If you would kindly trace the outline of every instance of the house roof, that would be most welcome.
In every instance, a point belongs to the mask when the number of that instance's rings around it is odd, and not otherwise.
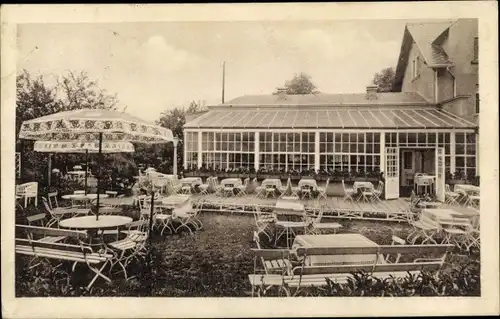
[[[451,60],[445,51],[436,40],[447,31],[454,21],[442,20],[444,21],[438,21],[419,23],[408,23],[405,28],[399,57],[396,69],[395,79],[393,87],[393,91],[400,91],[406,67],[408,63],[409,55],[413,42],[417,46],[423,57],[425,63],[430,66],[441,67],[452,65],[452,61]]]
[[[214,109],[184,125],[185,128],[233,129],[268,129],[272,128],[283,129],[351,128],[360,129],[429,129],[476,128],[475,124],[443,110],[433,107],[379,107],[368,106],[364,107],[328,107],[302,108],[298,107],[278,108],[265,107],[261,108],[234,108],[230,107]]]
[[[246,107],[269,106],[273,107],[286,106],[309,106],[313,107],[322,106],[354,106],[377,105],[428,105],[428,103],[420,94],[413,92],[391,92],[387,93],[376,93],[376,98],[367,100],[366,93],[340,94],[327,94],[323,93],[298,95],[288,95],[281,97],[278,95],[246,95],[238,97],[218,106],[213,106],[209,108],[232,107]]]

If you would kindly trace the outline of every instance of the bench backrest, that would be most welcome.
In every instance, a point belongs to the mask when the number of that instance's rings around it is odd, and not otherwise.
[[[379,253],[382,254],[398,254],[398,253],[402,255],[407,254],[414,254],[420,256],[427,254],[431,254],[442,255],[449,251],[454,247],[453,245],[437,244],[430,244],[426,245],[383,245],[379,246]]]
[[[314,247],[310,248],[300,247],[296,249],[296,253],[297,257],[311,256],[322,255],[352,255],[373,254],[377,254],[379,247],[375,246],[373,247]]]
[[[35,234],[47,236],[64,236],[74,238],[79,240],[83,240],[87,238],[87,231],[79,231],[62,229],[54,228],[42,227],[25,225],[21,225],[17,224],[16,227],[17,229],[22,230],[26,232],[29,237]]]
[[[83,253],[81,254],[92,253],[90,246],[84,245],[79,245],[60,243],[48,242],[44,241],[25,239],[17,238],[15,239],[16,251],[25,250],[29,249],[36,253],[38,249],[48,249],[66,251]]]
[[[344,265],[322,266],[312,266],[296,267],[293,271],[295,275],[311,275],[349,273],[363,271],[368,273],[387,272],[397,272],[416,271],[420,271],[424,269],[429,270],[438,270],[442,267],[442,263],[439,261],[428,261],[430,262],[406,263],[389,263],[385,264],[381,263],[377,264],[350,264]]]
[[[352,255],[375,254],[415,254],[419,255],[431,253],[440,254],[444,254],[448,251],[453,248],[453,245],[430,244],[428,245],[383,245],[372,247],[321,247],[307,248],[301,247],[296,249],[296,255],[299,257],[321,255]]]

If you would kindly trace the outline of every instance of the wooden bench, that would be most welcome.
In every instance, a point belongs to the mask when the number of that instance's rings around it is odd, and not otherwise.
[[[310,248],[299,248],[294,252],[302,264],[292,269],[292,275],[262,274],[250,274],[249,279],[252,289],[252,296],[255,287],[265,291],[274,286],[280,286],[288,296],[292,295],[290,288],[295,288],[297,293],[301,288],[327,286],[326,277],[337,283],[345,283],[353,277],[353,273],[363,271],[377,278],[404,277],[409,273],[418,274],[423,270],[435,270],[437,274],[444,264],[448,251],[452,249],[454,245],[384,245],[376,247],[332,247]],[[314,266],[306,265],[307,257],[313,256],[344,255],[365,255],[372,254],[376,255],[373,263],[354,264],[335,264],[323,266]],[[397,261],[408,259],[402,262],[391,263],[387,262],[387,255],[398,255]],[[414,256],[420,256],[433,254],[437,257],[422,257],[414,258]]]
[[[28,234],[27,238],[15,238],[15,250],[16,254],[24,255],[33,257],[33,260],[45,259],[72,262],[72,272],[78,263],[84,263],[95,275],[86,288],[90,289],[99,276],[111,283],[111,280],[101,272],[111,260],[113,254],[94,252],[91,247],[83,242],[87,237],[86,231],[78,231],[50,228],[21,225],[16,225],[17,230],[24,230]],[[50,240],[43,240],[47,237],[62,237],[74,240],[80,244],[70,244],[57,242]],[[40,240],[36,240],[34,235],[41,235],[45,236]],[[95,266],[102,264],[99,269]]]

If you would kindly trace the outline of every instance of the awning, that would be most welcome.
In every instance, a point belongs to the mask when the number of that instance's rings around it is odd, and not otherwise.
[[[185,128],[223,128],[268,129],[272,128],[283,129],[342,128],[369,129],[431,129],[476,128],[477,125],[453,114],[437,108],[342,108],[316,109],[277,109],[242,109],[219,109],[211,110],[205,114],[184,125]]]

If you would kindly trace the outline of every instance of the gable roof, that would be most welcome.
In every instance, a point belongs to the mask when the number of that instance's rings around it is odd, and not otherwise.
[[[268,106],[272,107],[287,106],[309,106],[313,107],[324,106],[351,106],[382,105],[386,106],[393,105],[428,105],[428,102],[419,94],[415,92],[386,92],[382,93],[376,93],[376,98],[371,99],[367,99],[366,93],[340,94],[328,94],[324,93],[310,94],[301,94],[293,95],[289,94],[282,97],[270,94],[266,95],[246,95],[235,98],[225,103],[209,108],[230,107],[263,107]]]
[[[408,23],[405,28],[399,57],[396,69],[395,79],[393,87],[393,91],[400,91],[406,67],[408,63],[409,55],[413,42],[417,46],[426,64],[432,67],[445,67],[453,64],[445,51],[436,40],[442,36],[455,21],[442,20],[444,21],[438,21],[418,23]]]

